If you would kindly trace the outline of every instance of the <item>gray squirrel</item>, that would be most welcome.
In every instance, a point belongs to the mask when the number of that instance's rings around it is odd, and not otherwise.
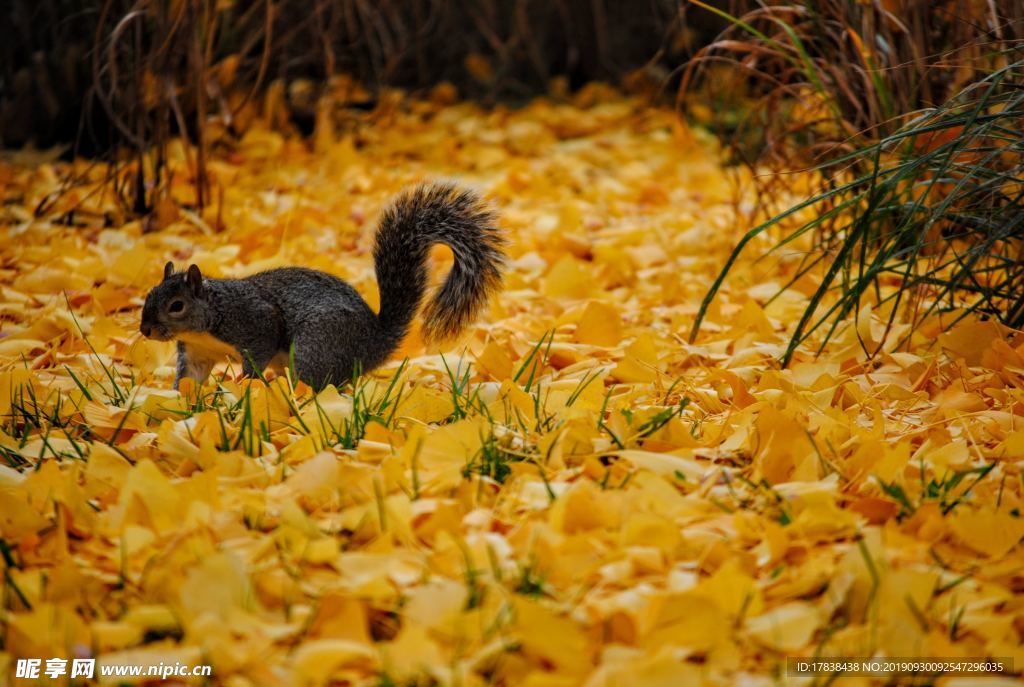
[[[426,306],[422,330],[427,341],[451,338],[472,322],[490,297],[500,286],[505,263],[504,238],[495,225],[494,216],[477,195],[448,183],[421,185],[400,194],[384,212],[376,231],[373,255],[380,296],[380,311],[377,315],[350,284],[327,273],[300,267],[275,268],[240,279],[208,279],[194,263],[184,272],[175,272],[173,262],[166,263],[163,281],[147,293],[139,331],[148,338],[163,341],[176,340],[178,355],[175,389],[183,377],[204,381],[215,364],[227,357],[242,362],[243,375],[254,376],[271,364],[282,366],[294,350],[294,373],[315,390],[346,382],[357,368],[367,372],[384,362],[400,343],[421,305],[428,284],[428,249],[436,242],[450,246],[455,262],[444,283]]]

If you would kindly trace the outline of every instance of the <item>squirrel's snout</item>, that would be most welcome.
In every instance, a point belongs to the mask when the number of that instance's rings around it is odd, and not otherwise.
[[[140,331],[143,336],[147,338],[151,336],[152,331],[152,327],[149,323],[143,322],[140,326]]]

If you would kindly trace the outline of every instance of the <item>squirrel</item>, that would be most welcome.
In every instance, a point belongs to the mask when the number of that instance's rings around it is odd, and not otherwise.
[[[328,273],[300,267],[270,269],[241,279],[206,278],[194,263],[184,272],[175,272],[172,261],[165,265],[163,281],[147,293],[139,327],[143,336],[160,341],[177,340],[177,366],[174,388],[186,377],[202,382],[225,356],[241,362],[244,376],[256,376],[271,364],[279,366],[293,356],[294,374],[315,390],[347,382],[356,370],[367,372],[383,363],[402,341],[418,311],[428,285],[428,250],[434,242],[448,245],[454,253],[454,266],[425,309],[422,330],[427,342],[453,337],[471,323],[501,283],[505,262],[505,240],[495,224],[495,215],[476,194],[447,183],[425,184],[401,193],[383,213],[376,230],[373,255],[380,296],[380,311],[376,314],[350,284]]]

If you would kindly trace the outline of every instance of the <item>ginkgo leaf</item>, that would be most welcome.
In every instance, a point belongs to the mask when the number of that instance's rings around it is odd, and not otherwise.
[[[809,604],[801,602],[792,602],[777,607],[763,614],[746,619],[745,627],[750,636],[765,646],[784,652],[795,652],[807,646],[822,622],[818,609]]]

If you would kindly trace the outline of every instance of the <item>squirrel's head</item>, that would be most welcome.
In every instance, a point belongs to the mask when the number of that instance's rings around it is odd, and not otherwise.
[[[209,318],[210,305],[207,298],[208,294],[199,268],[193,264],[184,272],[175,272],[172,261],[165,265],[163,281],[148,293],[143,307],[140,331],[145,337],[161,341],[173,340],[179,333],[204,331]]]

